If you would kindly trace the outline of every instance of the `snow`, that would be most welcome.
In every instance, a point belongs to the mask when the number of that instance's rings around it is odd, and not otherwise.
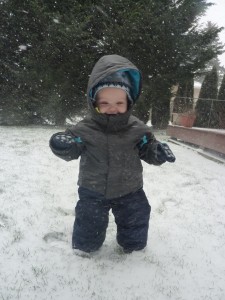
[[[60,22],[58,19],[54,18],[53,21],[54,23],[59,24]]]
[[[216,129],[208,128],[203,127],[205,128],[197,127],[191,127],[191,130],[203,131],[207,132],[209,131],[220,134],[225,134],[225,129],[219,129],[221,128]],[[169,125],[172,125],[174,127],[183,127],[187,128],[188,127],[177,125],[172,124],[174,123],[169,123]]]
[[[194,87],[197,88],[201,88],[201,83],[197,81],[194,81]]]
[[[19,49],[20,51],[24,51],[27,50],[27,45],[19,45]]]
[[[176,163],[172,164],[167,163],[159,167],[144,164],[144,188],[152,207],[148,247],[143,251],[127,254],[121,254],[115,240],[116,228],[111,214],[106,240],[101,250],[90,258],[85,258],[74,255],[71,246],[71,237],[74,218],[74,209],[77,199],[77,189],[78,161],[66,162],[53,155],[48,146],[48,140],[53,133],[64,130],[60,128],[38,127],[8,127],[0,126],[0,207],[0,299],[28,299],[103,300],[140,300],[144,299],[163,300],[171,299],[176,300],[225,300],[225,287],[224,283],[225,273],[225,191],[224,183],[225,173],[225,165],[217,163],[199,155],[194,151],[175,144],[169,143],[177,158]]]
[[[225,129],[221,129],[217,128],[219,129],[206,128],[196,127],[192,127],[193,130],[209,131],[211,131],[216,133],[225,134]]]

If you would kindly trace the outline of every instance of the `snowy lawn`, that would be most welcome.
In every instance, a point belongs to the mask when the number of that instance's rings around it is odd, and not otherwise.
[[[144,164],[144,188],[152,208],[148,246],[144,252],[137,252],[127,255],[121,254],[116,243],[116,228],[111,214],[107,238],[101,250],[90,258],[82,258],[74,255],[71,246],[71,237],[74,218],[74,209],[77,199],[77,189],[78,161],[66,162],[54,156],[48,146],[50,135],[62,129],[34,127],[0,127],[0,294],[0,300],[18,299],[91,300],[168,300],[225,300],[225,166],[209,160],[190,150],[175,144],[169,144],[177,158],[175,165],[167,163],[159,167]]]

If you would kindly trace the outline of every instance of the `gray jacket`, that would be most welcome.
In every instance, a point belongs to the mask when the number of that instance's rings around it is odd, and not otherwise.
[[[158,143],[147,125],[135,117],[131,115],[131,108],[124,114],[113,115],[101,114],[94,109],[91,100],[91,91],[96,84],[104,78],[112,73],[122,69],[131,69],[139,72],[135,66],[125,58],[115,55],[108,55],[99,60],[95,66],[90,77],[87,94],[90,111],[90,116],[84,119],[74,126],[68,129],[63,133],[57,133],[53,135],[50,141],[50,146],[54,154],[67,161],[80,158],[80,165],[78,185],[103,194],[107,199],[116,198],[138,190],[143,187],[143,180],[141,159],[151,164],[159,165],[166,161],[157,159],[156,151]],[[134,103],[140,94],[141,86],[141,80],[136,85],[137,89],[133,93]],[[57,138],[61,143],[57,144]]]

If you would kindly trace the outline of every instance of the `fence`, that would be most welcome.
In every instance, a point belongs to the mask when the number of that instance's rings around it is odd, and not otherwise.
[[[225,100],[211,99],[200,98],[180,97],[176,97],[171,104],[171,122],[176,125],[179,125],[189,127],[193,126],[198,127],[218,129],[225,129]],[[186,119],[186,124],[180,124],[181,122],[185,122]]]

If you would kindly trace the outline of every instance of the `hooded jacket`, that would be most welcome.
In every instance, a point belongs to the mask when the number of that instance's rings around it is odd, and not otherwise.
[[[74,126],[68,129],[63,133],[57,133],[53,135],[50,141],[50,146],[54,154],[67,161],[80,158],[80,167],[79,172],[78,185],[100,193],[107,199],[117,198],[136,191],[143,187],[143,180],[141,159],[151,164],[159,165],[166,161],[157,160],[155,153],[157,142],[149,127],[131,114],[132,107],[130,107],[126,113],[114,115],[109,115],[100,113],[95,110],[92,100],[93,89],[103,80],[116,72],[127,72],[130,77],[132,98],[135,104],[141,92],[141,75],[138,69],[126,58],[116,55],[108,55],[102,57],[95,65],[89,79],[87,91],[87,99],[90,110],[90,115]],[[56,142],[60,135],[64,136],[65,142],[59,146]]]

